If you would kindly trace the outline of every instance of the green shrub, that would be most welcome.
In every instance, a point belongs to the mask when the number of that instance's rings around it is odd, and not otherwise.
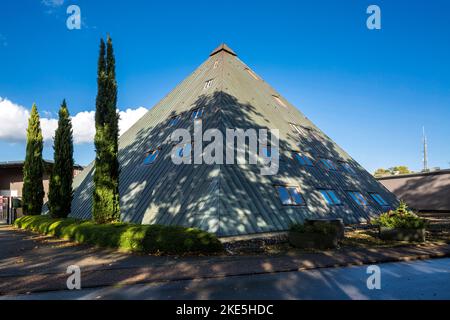
[[[25,216],[15,221],[15,226],[19,228],[74,241],[81,244],[88,244],[103,247],[117,248],[123,251],[149,253],[173,254],[194,253],[212,253],[221,251],[223,249],[222,245],[215,235],[198,229],[173,226],[151,225],[141,225],[125,223],[103,224],[96,224],[91,221],[86,221],[69,218],[63,219],[58,219],[47,216]]]
[[[425,228],[427,224],[425,220],[416,215],[413,211],[409,210],[405,202],[402,201],[396,210],[392,210],[385,213],[381,214],[379,218],[373,220],[371,223],[380,227],[384,227],[392,229],[396,228],[405,229],[420,229]]]
[[[290,230],[290,231],[294,232],[303,233],[312,233],[325,234],[323,235],[337,233],[337,229],[335,225],[329,223],[323,222],[316,222],[312,224],[295,224],[291,225]]]

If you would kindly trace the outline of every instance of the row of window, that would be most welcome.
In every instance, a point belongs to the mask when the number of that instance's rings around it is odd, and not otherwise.
[[[294,154],[294,157],[300,165],[305,166],[314,166],[313,160],[309,157],[298,152]],[[338,167],[333,160],[329,159],[321,158],[320,161],[325,169],[333,171],[338,171]],[[356,172],[354,168],[348,163],[344,162],[339,162],[340,165],[345,172],[352,174],[356,174]]]
[[[306,204],[304,199],[300,192],[300,187],[276,186],[282,204],[290,206],[301,206]],[[328,189],[318,189],[325,201],[329,205],[341,205],[342,202],[334,190]],[[367,200],[361,192],[355,191],[346,191],[349,195],[356,204],[361,206],[365,206],[369,205]],[[370,197],[379,205],[382,207],[390,206],[388,204],[380,194],[376,193],[369,193]]]

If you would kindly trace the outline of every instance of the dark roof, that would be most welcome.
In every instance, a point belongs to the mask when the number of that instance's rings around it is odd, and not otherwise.
[[[211,52],[210,56],[212,56],[222,51],[228,52],[229,53],[234,56],[238,56],[237,55],[229,46],[224,43],[220,45],[217,48]]]
[[[24,165],[24,161],[2,161],[4,162],[0,162],[0,168],[23,167],[22,166]],[[52,166],[54,162],[50,160],[43,160],[45,166],[46,165]],[[74,169],[84,170],[83,169],[85,168],[83,166],[76,164],[74,164]]]
[[[398,179],[404,178],[417,177],[430,176],[446,174],[450,174],[450,169],[445,169],[441,170],[437,170],[426,172],[420,172],[408,174],[390,175],[375,178],[378,180]]]

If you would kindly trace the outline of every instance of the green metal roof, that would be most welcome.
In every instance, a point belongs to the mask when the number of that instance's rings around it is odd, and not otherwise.
[[[224,236],[230,236],[287,230],[292,222],[300,222],[307,218],[322,218],[327,217],[342,218],[347,223],[356,223],[377,215],[383,210],[370,201],[369,192],[379,192],[390,204],[397,204],[397,199],[354,160],[298,110],[240,60],[228,46],[222,45],[213,51],[207,60],[120,137],[119,145],[121,220],[135,223],[177,225],[197,227]],[[172,143],[169,138],[175,128],[192,128],[191,110],[204,107],[203,130],[217,127],[223,134],[227,128],[255,129],[268,128],[280,130],[280,169],[276,176],[262,176],[258,165],[174,165],[170,157]],[[75,178],[74,184],[75,190],[71,216],[86,219],[91,217],[93,183],[93,166],[92,164]],[[319,163],[312,167],[301,167],[293,158],[292,150],[299,151],[315,159],[326,158],[350,163],[357,172],[353,175],[342,170],[337,172],[325,170]],[[299,186],[306,201],[306,206],[289,207],[281,205],[275,186],[281,184]],[[334,189],[343,202],[341,206],[327,206],[320,193],[319,188]],[[346,192],[350,190],[361,191],[372,205],[365,207],[357,206]],[[160,154],[152,165],[142,164],[147,150],[161,146]],[[291,127],[290,122],[308,129],[309,136],[301,136]],[[167,125],[174,115],[180,115],[180,122],[174,127]],[[211,88],[205,89],[205,82],[214,79]]]

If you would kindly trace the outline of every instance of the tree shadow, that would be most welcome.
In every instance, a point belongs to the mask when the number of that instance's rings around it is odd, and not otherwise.
[[[203,229],[221,236],[229,236],[287,230],[291,224],[301,222],[309,218],[342,218],[346,224],[364,222],[384,211],[370,197],[367,192],[378,192],[393,206],[398,200],[328,137],[301,116],[289,113],[293,123],[306,126],[314,133],[304,137],[294,131],[287,122],[280,128],[268,126],[273,122],[258,110],[252,102],[243,102],[225,91],[217,91],[209,95],[202,95],[193,103],[184,107],[184,111],[177,114],[162,107],[152,112],[152,118],[146,117],[121,137],[119,145],[121,216],[123,221],[136,223],[178,225]],[[202,120],[203,132],[208,129],[219,129],[225,138],[225,129],[279,129],[280,168],[277,174],[272,176],[261,176],[261,165],[174,164],[170,157],[174,142],[169,138],[175,128],[184,128],[193,133],[192,111],[200,108],[204,110]],[[75,190],[72,216],[85,219],[90,218],[91,206],[93,166],[91,165],[83,173]],[[276,191],[275,185],[288,185],[299,186],[306,201],[305,206],[282,206]],[[347,173],[340,166],[338,171],[326,170],[319,161],[323,158],[346,162],[353,166],[355,173]],[[327,205],[319,191],[320,188],[334,189],[341,200],[343,205],[335,206]],[[353,202],[347,191],[360,191],[365,195],[370,205],[362,207]],[[293,157],[294,152],[304,153],[315,159],[314,167],[302,166]],[[149,165],[143,164],[146,152],[159,147],[159,155],[155,162]],[[179,117],[179,122],[174,126],[170,126],[170,119],[175,116]],[[283,109],[275,109],[272,113],[286,112]],[[203,142],[203,148],[209,143]]]
[[[450,172],[441,172],[441,173],[406,176],[404,177],[399,176],[380,179],[379,181],[400,199],[404,200],[412,209],[423,212],[450,212]]]

